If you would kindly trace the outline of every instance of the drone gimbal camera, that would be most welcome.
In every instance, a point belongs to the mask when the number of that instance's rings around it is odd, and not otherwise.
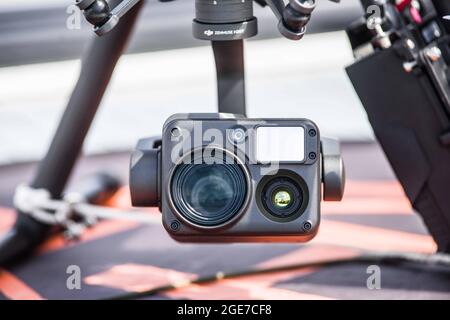
[[[305,156],[314,153],[317,159],[310,164],[298,162],[290,168],[297,175],[284,177],[283,189],[276,193],[272,203],[279,209],[289,210],[294,209],[301,213],[272,212],[269,203],[257,205],[255,195],[260,194],[248,180],[258,178],[252,170],[258,168],[245,162],[240,165],[218,170],[219,174],[235,167],[235,178],[226,180],[231,187],[239,178],[246,182],[238,187],[243,188],[238,197],[222,197],[211,208],[223,204],[226,210],[221,213],[230,218],[218,223],[213,216],[213,226],[196,225],[195,219],[189,220],[188,213],[180,211],[181,207],[174,209],[169,206],[169,185],[149,183],[152,188],[156,186],[157,190],[145,189],[145,185],[132,183],[133,197],[136,205],[148,205],[144,202],[160,204],[155,198],[160,197],[165,226],[181,240],[188,241],[229,241],[305,241],[312,237],[317,230],[319,219],[319,202],[322,194],[324,200],[341,199],[343,187],[343,168],[338,145],[322,138],[320,145],[318,131],[316,137],[310,137],[306,127],[315,125],[305,120],[249,120],[245,122],[246,108],[245,89],[244,40],[257,34],[257,21],[253,14],[253,3],[270,7],[278,19],[279,29],[283,35],[292,40],[301,39],[317,2],[313,0],[290,0],[288,4],[282,0],[195,0],[196,14],[193,24],[193,33],[196,38],[208,40],[212,43],[217,74],[218,108],[219,113],[244,115],[244,118],[206,120],[208,126],[247,123],[249,129],[259,123],[265,123],[283,128],[292,122],[298,129],[305,125]],[[118,61],[124,51],[144,5],[144,0],[76,0],[77,4],[98,35],[108,36],[94,38],[84,57],[79,77],[47,153],[27,190],[35,191],[44,190],[49,199],[61,199],[81,151],[84,142]],[[29,253],[47,238],[53,230],[63,231],[68,229],[58,221],[58,229],[17,206],[18,217],[14,226],[0,241],[0,265],[8,264]],[[150,143],[151,149],[138,145],[143,155],[142,162],[133,157],[133,163],[144,166],[138,170],[143,176],[168,177],[169,172],[164,160],[159,167],[152,161],[145,167],[145,159],[156,159],[147,156],[147,152],[158,152],[156,146],[164,144],[159,154],[166,160],[164,151],[171,147],[170,141],[163,137],[162,141]],[[226,150],[225,155],[233,159],[244,160],[236,154]],[[238,201],[237,206],[228,207],[227,199]],[[180,121],[180,125],[199,121],[191,119]],[[265,195],[273,195],[269,189],[263,188]],[[247,136],[250,141],[259,141],[252,136]],[[180,220],[174,219],[179,210]],[[283,222],[275,221],[278,214]],[[215,229],[215,237],[208,229]],[[138,169],[133,166],[132,175]],[[221,176],[212,175],[213,180]],[[228,188],[223,185],[219,184],[219,188]],[[204,201],[200,194],[197,199]],[[323,182],[322,192],[320,178]],[[303,172],[309,175],[302,177]]]
[[[192,25],[193,36],[198,39],[211,41],[215,56],[218,81],[219,113],[206,115],[197,114],[175,115],[167,121],[163,129],[162,140],[143,139],[132,157],[130,183],[133,206],[159,206],[163,216],[163,225],[174,239],[185,242],[243,242],[247,241],[294,242],[304,242],[312,239],[317,232],[320,221],[321,181],[323,181],[323,199],[338,201],[342,198],[344,187],[344,170],[338,143],[324,139],[321,143],[318,128],[308,120],[253,120],[245,118],[245,91],[243,49],[243,40],[255,36],[258,31],[257,20],[253,13],[253,0],[195,0],[196,15]],[[278,19],[278,30],[288,39],[299,40],[305,35],[306,28],[316,4],[315,0],[290,0],[287,6],[283,0],[257,0],[258,4],[270,7]],[[99,36],[112,30],[122,16],[140,1],[125,0],[111,10],[105,0],[82,0],[77,3]],[[202,137],[215,131],[221,138],[211,145],[202,140],[192,139],[199,132]],[[173,153],[180,143],[179,139],[189,144],[180,154]],[[266,161],[277,164],[274,168],[266,167]]]
[[[313,122],[305,119],[251,119],[229,114],[178,114],[169,118],[163,127],[162,139],[142,139],[131,158],[130,184],[133,206],[159,206],[163,216],[163,224],[173,238],[182,242],[305,242],[313,238],[317,232],[320,221],[320,203],[322,199],[329,201],[340,201],[343,195],[345,180],[344,168],[337,140],[320,139],[319,130]]]
[[[257,34],[257,21],[253,14],[253,0],[223,0],[219,1],[207,0],[196,0],[196,17],[193,23],[193,33],[196,38],[207,40],[232,40],[249,38]],[[316,0],[289,0],[289,4],[285,5],[284,0],[254,0],[261,6],[269,6],[279,21],[278,28],[282,35],[289,39],[298,40],[302,38],[306,31],[306,27],[316,6]],[[112,30],[126,13],[141,0],[124,0],[112,10],[106,0],[77,0],[78,7],[83,11],[87,21],[93,25],[95,33],[100,36],[105,34]],[[158,0],[161,2],[168,2],[174,0]],[[340,2],[340,0],[330,0],[334,2]]]

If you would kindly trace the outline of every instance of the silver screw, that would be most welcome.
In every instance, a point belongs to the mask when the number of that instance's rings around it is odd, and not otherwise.
[[[437,47],[430,47],[432,48],[427,49],[425,53],[427,57],[428,57],[431,62],[436,62],[442,57],[442,53],[440,49]]]
[[[416,45],[415,45],[414,41],[408,38],[406,41],[406,45],[410,50],[411,48],[411,50],[415,48]]]
[[[403,64],[403,68],[407,73],[411,73],[417,65],[417,62],[415,61],[410,61],[408,62],[404,62]]]

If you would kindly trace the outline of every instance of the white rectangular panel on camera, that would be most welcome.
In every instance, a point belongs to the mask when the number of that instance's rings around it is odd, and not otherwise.
[[[303,127],[258,127],[256,133],[256,160],[261,163],[276,162],[300,162],[305,160],[305,131]]]

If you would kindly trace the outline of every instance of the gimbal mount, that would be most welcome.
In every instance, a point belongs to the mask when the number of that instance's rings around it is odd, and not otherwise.
[[[82,60],[82,67],[80,75],[45,158],[41,162],[36,175],[30,185],[30,189],[46,191],[52,199],[61,199],[68,180],[80,153],[86,136],[108,85],[117,62],[124,51],[144,2],[139,0],[77,0],[77,4],[100,37],[93,40],[89,50]],[[243,40],[257,35],[257,20],[253,15],[253,0],[196,0],[196,17],[193,23],[193,33],[196,38],[211,41],[216,63],[218,83],[218,111],[245,115],[245,92]],[[0,266],[16,262],[18,258],[22,257],[34,250],[54,230],[53,226],[39,220],[19,209],[17,219],[13,228],[0,239]],[[312,12],[316,5],[316,0],[290,0],[286,6],[283,0],[254,0],[260,5],[270,7],[279,21],[278,27],[282,35],[289,39],[298,40],[303,37]],[[164,2],[172,0],[158,0]],[[330,0],[336,2],[340,0]]]
[[[199,39],[210,40],[233,40],[249,38],[257,34],[257,25],[255,17],[253,17],[253,0],[224,0],[220,1],[210,0],[196,0],[196,18],[194,21],[194,36]],[[306,26],[316,6],[316,0],[289,0],[289,4],[286,7],[283,0],[254,0],[261,6],[269,5],[279,22],[278,27],[282,35],[289,39],[298,40],[302,38],[306,31]],[[112,10],[106,0],[77,0],[78,7],[83,11],[87,21],[94,26],[94,31],[100,36],[109,32],[116,26],[120,19],[137,4],[142,0],[123,0]],[[228,33],[220,32],[231,28],[239,33]],[[168,2],[174,0],[158,0],[161,2]],[[340,2],[340,0],[331,0],[329,1]]]
[[[244,51],[243,40],[257,35],[258,30],[257,19],[253,14],[253,0],[195,0],[196,16],[193,22],[193,36],[198,39],[211,41],[215,57],[218,82],[218,111],[245,115],[245,92]],[[281,34],[290,40],[300,40],[305,34],[307,25],[316,6],[316,0],[290,0],[286,6],[283,0],[254,0],[261,6],[269,6],[279,21],[278,28]],[[94,31],[97,35],[102,36],[113,30],[123,16],[141,1],[139,0],[123,0],[112,10],[106,0],[77,0],[77,5],[83,12],[87,21],[94,26]],[[162,2],[169,2],[174,0],[158,0]],[[341,0],[330,0],[336,2]]]

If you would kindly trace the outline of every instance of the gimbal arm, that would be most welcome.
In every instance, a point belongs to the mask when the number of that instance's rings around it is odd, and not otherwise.
[[[286,6],[284,0],[253,0],[261,6],[269,6],[279,21],[278,28],[281,34],[287,38],[293,40],[300,40],[304,35],[306,31],[306,27],[316,6],[316,0],[290,0]],[[111,31],[117,24],[121,17],[142,0],[122,0],[114,9],[110,9],[107,0],[76,0],[77,6],[83,11],[87,21],[94,26],[94,30],[97,35],[101,36]],[[158,0],[161,2],[168,2],[174,0]],[[340,0],[329,0],[335,2],[340,2]]]
[[[107,1],[105,0],[77,0],[76,5],[83,11],[87,21],[94,25],[94,30],[97,35],[101,36],[109,32],[116,26],[120,19],[126,14],[137,4],[142,0],[124,0],[119,3],[115,8],[111,10]]]
[[[283,1],[281,0],[264,0],[265,4],[269,6],[276,17],[279,21],[283,19],[283,13],[285,6]]]
[[[256,2],[262,5],[267,4],[271,9],[279,21],[278,28],[281,34],[285,37],[291,40],[301,40],[306,31],[306,26],[309,22],[312,14],[316,6],[316,0],[289,0],[289,2],[286,6],[284,0],[265,0]],[[329,0],[337,3],[341,0]]]

